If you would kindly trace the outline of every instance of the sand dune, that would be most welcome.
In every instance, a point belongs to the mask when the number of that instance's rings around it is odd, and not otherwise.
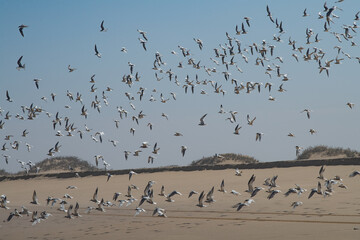
[[[106,183],[106,176],[65,179],[55,179],[39,178],[30,180],[0,181],[0,194],[7,194],[10,210],[0,209],[0,218],[5,221],[0,223],[1,239],[96,239],[105,237],[112,239],[185,239],[214,239],[239,237],[249,239],[340,239],[357,239],[359,235],[360,221],[360,177],[349,178],[349,174],[354,170],[359,170],[357,166],[327,166],[324,175],[328,180],[338,174],[349,189],[343,189],[335,185],[333,195],[325,198],[317,194],[308,200],[309,192],[321,180],[317,179],[319,167],[303,167],[244,170],[242,176],[235,176],[235,169],[185,172],[169,172],[135,174],[130,182],[127,175],[115,175]],[[98,198],[111,201],[114,192],[122,192],[119,198],[124,200],[128,185],[134,184],[141,189],[133,191],[134,197],[140,200],[144,188],[149,180],[156,181],[153,187],[156,206],[145,203],[141,206],[147,211],[134,217],[138,201],[127,207],[105,207],[106,212],[93,211],[88,214],[84,213],[88,206],[97,207],[90,200],[96,188],[99,188]],[[250,194],[245,192],[249,178],[253,174],[257,175],[254,186],[262,186],[265,178],[278,174],[277,186],[282,192],[270,200],[265,197],[269,194],[262,190],[254,197],[255,203],[237,212],[232,206],[249,198]],[[65,213],[57,210],[59,203],[52,208],[46,205],[45,199],[49,196],[62,198],[66,192],[74,197],[66,207],[79,201],[82,217],[70,219],[65,218]],[[16,208],[21,209],[22,204],[31,210],[46,211],[54,215],[32,227],[29,217],[13,218],[10,222],[6,222],[9,213]],[[214,199],[217,201],[204,208],[196,207],[198,195],[187,198],[191,190],[208,192],[215,185]],[[309,190],[300,196],[296,195],[283,196],[288,189],[296,183]],[[164,197],[158,195],[163,184],[167,194],[176,189],[184,195],[173,196],[174,202],[167,202]],[[167,218],[155,217],[151,216],[155,206],[166,209]],[[40,202],[39,206],[30,204],[32,193],[36,190]],[[227,194],[217,191],[223,178]],[[294,209],[290,206],[293,201],[302,201],[303,205]],[[232,189],[240,192],[242,196],[235,196],[229,193]],[[65,189],[70,185],[76,185],[78,189]]]

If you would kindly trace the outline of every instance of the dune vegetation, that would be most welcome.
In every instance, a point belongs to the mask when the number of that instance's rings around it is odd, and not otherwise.
[[[218,154],[208,157],[204,157],[200,160],[194,161],[190,164],[190,166],[209,165],[213,165],[232,164],[244,164],[255,163],[260,162],[253,157],[245,155],[232,153],[226,153],[224,154]]]
[[[297,160],[301,160],[310,159],[308,160],[315,159],[321,159],[340,158],[349,158],[360,157],[360,152],[353,150],[352,150],[348,148],[346,149],[338,147],[332,147],[321,145],[317,146],[315,146],[307,148],[301,152],[301,153],[297,158]]]

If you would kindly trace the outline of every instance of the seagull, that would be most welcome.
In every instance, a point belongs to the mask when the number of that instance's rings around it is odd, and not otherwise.
[[[309,14],[308,15],[306,11],[307,11],[306,7],[305,10],[303,12],[303,17],[311,16]]]
[[[142,146],[141,144],[140,148],[148,148],[150,145],[149,146],[148,142],[142,142]]]
[[[299,146],[295,146],[296,150],[296,156],[298,157],[300,153],[300,152],[303,148]]]
[[[136,210],[135,215],[134,213],[134,217],[138,215],[142,212],[146,212],[146,210],[142,208],[137,207],[135,210]]]
[[[173,197],[175,195],[183,195],[181,193],[175,190],[173,191],[168,195],[166,196],[167,200],[166,201],[170,202],[174,202],[174,200],[170,198]]]
[[[291,193],[295,193],[298,194],[298,190],[294,188],[289,188],[287,192],[283,194],[286,196],[286,197],[290,195]]]
[[[10,96],[8,90],[6,92],[6,100],[9,102],[13,102],[13,101]]]
[[[197,194],[198,194],[198,192],[193,190],[191,191],[190,192],[188,196],[189,199],[192,195]]]
[[[221,183],[220,188],[218,191],[225,193],[227,192],[224,188],[225,184],[224,183],[224,178]]]
[[[276,194],[281,192],[281,190],[272,190],[268,196],[267,198],[269,199],[269,200],[273,198]]]
[[[72,213],[71,212],[73,208],[73,207],[72,203],[67,210],[66,213],[67,211],[67,215],[64,217],[71,219],[72,219]]]
[[[78,210],[79,212],[79,205],[77,201],[75,205],[74,212],[73,211],[72,215],[78,217],[83,217],[79,214]]]
[[[295,202],[294,201],[291,205],[293,208],[294,209],[298,206],[304,205],[303,204],[303,202],[299,201]]]
[[[196,206],[201,207],[206,207],[208,206],[203,204],[204,195],[205,197],[204,191],[202,191],[198,199],[198,203],[199,202]]]
[[[101,54],[98,52],[96,44],[95,45],[95,55],[99,58],[101,58]]]
[[[311,191],[308,197],[309,200],[315,193],[316,193],[320,195],[323,195],[323,193],[321,189],[321,184],[319,181],[318,184],[317,188],[315,188],[311,189]]]
[[[256,117],[255,117],[251,120],[249,115],[248,113],[247,118],[248,125],[251,125],[251,127],[256,119]]]
[[[165,213],[166,213],[166,210],[161,208],[156,207],[153,212],[152,216],[155,216],[157,213],[159,217],[167,217]]]
[[[109,181],[112,176],[110,173],[107,173],[107,183]]]
[[[324,174],[325,168],[326,167],[322,166],[321,167],[319,171],[319,176],[316,178],[323,179],[324,179],[323,172]]]
[[[138,29],[137,31],[139,32],[146,41],[148,41],[147,37],[146,36],[147,32],[143,31]]]
[[[250,26],[250,22],[251,18],[247,17],[244,17],[245,20],[248,26],[249,28]]]
[[[99,203],[98,196],[98,186],[95,191],[91,200],[90,201],[97,203]]]
[[[317,132],[316,131],[315,129],[310,129],[309,131],[311,134],[312,135]]]
[[[133,175],[137,175],[137,173],[133,171],[130,171],[129,174],[129,182],[130,180]]]
[[[230,190],[232,191],[230,193],[234,195],[238,196],[242,195],[240,193],[234,190]]]
[[[246,206],[249,206],[251,203],[256,202],[254,200],[250,198],[251,199],[247,199],[243,202],[245,203],[239,203],[234,205],[233,208],[237,208],[237,211],[242,210],[240,209]]]
[[[351,109],[353,109],[354,105],[356,104],[349,102],[345,104]]]
[[[69,72],[72,72],[78,69],[75,68],[72,68],[69,64],[68,67]]]
[[[106,32],[107,30],[108,29],[104,28],[104,19],[101,23],[100,27],[100,29],[101,27],[100,32]]]
[[[147,50],[146,47],[146,45],[144,44],[148,43],[144,40],[140,38],[138,38],[140,42],[140,45],[141,43],[145,51]]]
[[[204,121],[204,119],[207,115],[208,114],[204,114],[200,119],[200,123],[198,125],[202,126],[206,125]]]
[[[257,133],[256,134],[256,141],[261,141],[262,135],[264,135],[264,133],[259,132]]]
[[[355,177],[356,175],[360,175],[360,172],[355,170],[356,171],[354,171],[348,176],[351,177]]]
[[[185,153],[187,149],[187,147],[185,146],[181,146],[181,151],[183,158],[185,154]]]
[[[18,70],[24,69],[25,71],[25,64],[22,64],[21,61],[23,57],[22,55],[18,60],[17,63],[18,66],[15,68]]]
[[[39,205],[38,198],[35,190],[34,190],[32,200],[33,198],[32,202],[29,202],[33,204]]]
[[[239,131],[242,127],[238,125],[240,124],[237,124],[237,126],[235,128],[234,133],[235,135],[239,135]]]
[[[194,40],[198,45],[200,49],[201,50],[202,50],[203,44],[202,40],[193,38]]]
[[[252,175],[248,182],[248,190],[246,190],[246,192],[251,193],[254,191],[253,184],[256,178],[256,177],[253,173]]]
[[[237,167],[235,170],[235,175],[238,176],[242,176],[242,171],[240,171]]]
[[[24,36],[23,29],[28,27],[28,26],[23,24],[19,26],[18,26],[20,34],[22,35],[23,38]]]
[[[35,85],[38,90],[39,88],[39,81],[41,81],[41,79],[36,79],[32,80],[35,82]]]
[[[301,111],[301,113],[304,112],[308,113],[307,114],[307,118],[310,119],[310,114],[311,110],[307,109],[303,109],[305,110]]]
[[[260,187],[256,187],[251,194],[251,197],[257,196],[255,195],[260,191],[265,189],[261,187]]]

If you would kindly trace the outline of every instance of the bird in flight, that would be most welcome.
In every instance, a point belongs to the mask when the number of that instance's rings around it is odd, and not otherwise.
[[[96,44],[95,45],[95,55],[99,58],[101,58],[101,55],[98,50]]]
[[[207,115],[208,114],[204,114],[200,119],[200,121],[199,125],[202,126],[206,125],[206,122],[205,124],[204,119]]]
[[[22,56],[18,59],[17,64],[18,66],[15,68],[20,71],[22,69],[26,70],[25,69],[25,64],[23,64],[21,63],[23,56]]]
[[[28,27],[28,26],[23,24],[19,26],[18,26],[20,34],[22,35],[23,38],[24,36],[23,29]]]
[[[107,30],[108,29],[104,27],[104,20],[101,22],[100,29],[101,27],[100,32],[106,32]]]

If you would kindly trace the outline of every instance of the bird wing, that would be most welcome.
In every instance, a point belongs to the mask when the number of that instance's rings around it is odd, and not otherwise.
[[[33,197],[33,202],[37,204],[38,202],[38,198],[35,190],[34,190],[33,195],[32,199]]]
[[[23,37],[24,37],[23,28],[21,27],[20,26],[19,30],[22,36]]]
[[[21,65],[21,61],[23,57],[22,55],[18,60],[17,63],[20,67]]]
[[[93,200],[97,200],[98,196],[98,186],[95,191],[93,196]]]
[[[255,175],[253,174],[249,180],[248,183],[249,192],[253,192],[253,183],[255,180]]]
[[[198,199],[199,203],[199,205],[203,205],[203,199],[205,195],[204,196],[204,191],[202,191]]]

